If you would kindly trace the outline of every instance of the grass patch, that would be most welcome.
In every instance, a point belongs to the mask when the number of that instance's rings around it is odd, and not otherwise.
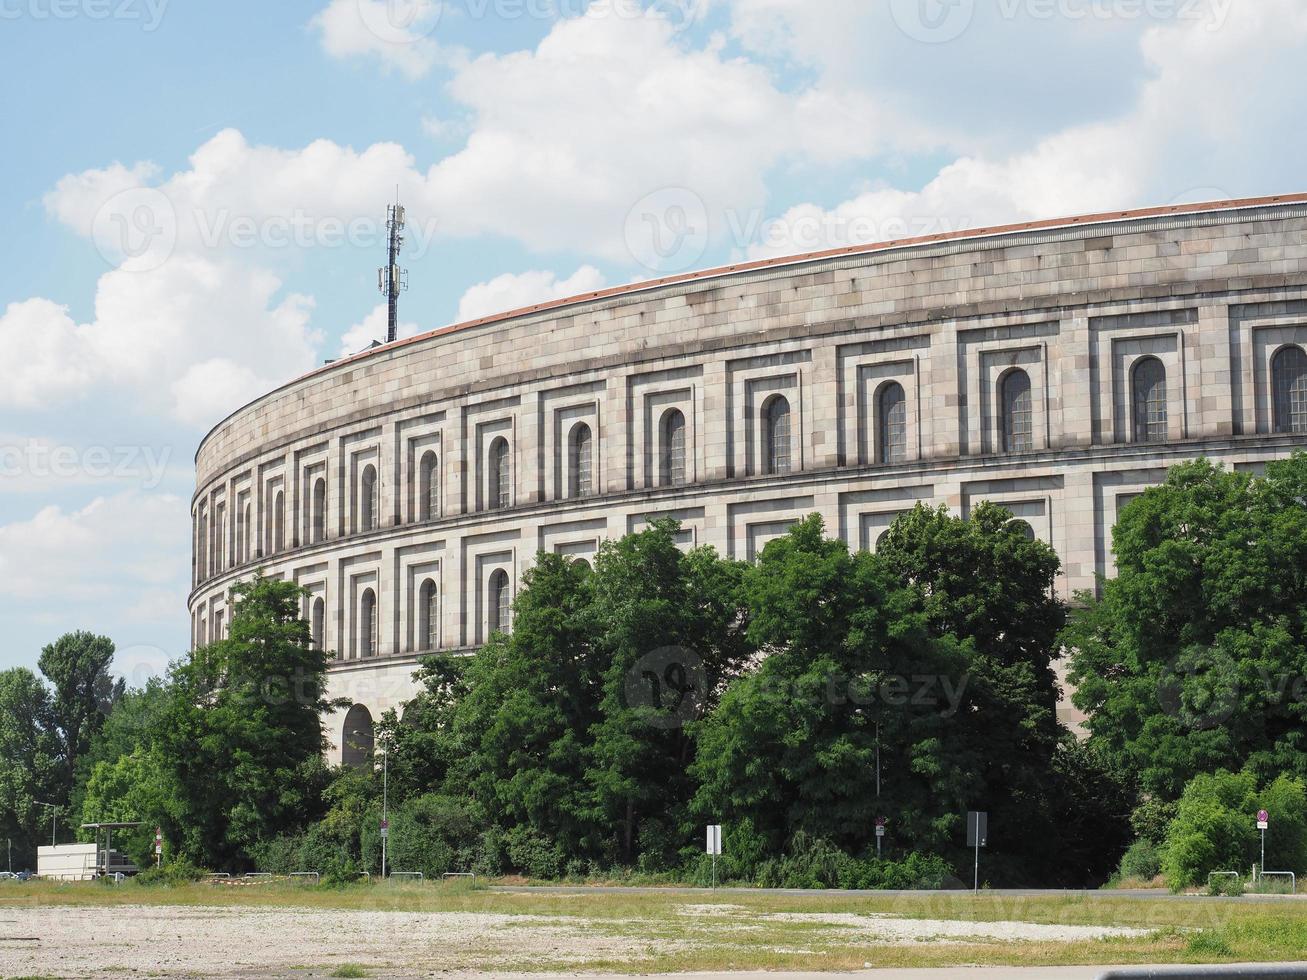
[[[334,978],[351,978],[351,980],[357,980],[368,976],[367,970],[359,964],[347,963],[341,965],[328,975]]]

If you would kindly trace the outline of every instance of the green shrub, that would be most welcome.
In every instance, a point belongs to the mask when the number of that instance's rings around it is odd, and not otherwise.
[[[1217,875],[1209,878],[1208,891],[1209,896],[1218,896],[1239,897],[1245,893],[1245,883],[1242,877],[1231,875]]]
[[[177,858],[159,867],[150,867],[134,877],[134,883],[146,886],[172,886],[192,883],[203,878],[206,872],[183,858]]]
[[[530,827],[518,825],[504,834],[506,856],[511,869],[528,877],[545,880],[559,877],[565,864],[565,857],[561,848]]]
[[[1132,812],[1130,822],[1135,834],[1139,839],[1160,847],[1166,839],[1167,828],[1177,814],[1177,803],[1153,798],[1140,803]]]
[[[1185,788],[1177,808],[1177,814],[1168,829],[1162,867],[1168,884],[1174,892],[1205,883],[1210,872],[1242,869],[1248,862],[1256,837],[1255,825],[1251,817],[1256,813],[1256,783],[1251,773],[1231,773],[1223,770],[1213,774],[1201,774],[1193,778]]]
[[[1122,857],[1119,868],[1119,876],[1124,879],[1134,879],[1145,882],[1152,881],[1161,871],[1161,857],[1157,848],[1151,840],[1141,838],[1133,843]]]

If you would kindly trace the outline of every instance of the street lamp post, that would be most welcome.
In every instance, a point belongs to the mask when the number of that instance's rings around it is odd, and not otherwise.
[[[384,740],[382,744],[383,764],[383,806],[382,829],[382,847],[381,876],[384,882],[386,877],[388,832],[388,752]]]
[[[46,807],[51,810],[52,832],[51,847],[56,846],[56,823],[57,815],[61,807],[51,803],[33,800],[34,804]]]

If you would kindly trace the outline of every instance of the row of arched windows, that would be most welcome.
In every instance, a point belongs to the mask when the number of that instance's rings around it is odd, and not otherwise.
[[[435,581],[429,578],[422,581],[417,590],[417,616],[415,641],[419,650],[435,650],[440,648],[439,630],[440,626],[439,590]],[[507,632],[511,627],[512,590],[508,574],[504,569],[497,569],[489,576],[486,613],[486,622],[489,632]],[[355,646],[358,658],[368,658],[378,655],[379,617],[376,591],[370,587],[364,589],[359,598],[358,615],[356,626]],[[324,598],[315,595],[310,604],[310,630],[313,643],[320,649],[325,645],[326,607]],[[201,631],[198,642],[203,646],[204,639]]]
[[[1157,356],[1145,356],[1133,363],[1128,380],[1129,435],[1135,443],[1159,443],[1169,439],[1167,368]],[[1273,432],[1307,434],[1307,355],[1301,346],[1285,345],[1271,359],[1271,408]],[[1031,378],[1025,370],[1013,367],[999,378],[997,431],[1000,452],[1025,453],[1035,448],[1035,417]],[[903,384],[888,380],[875,394],[874,459],[879,464],[897,464],[907,459],[908,404]],[[761,408],[761,473],[779,476],[791,472],[795,463],[791,405],[784,395],[771,395]],[[654,482],[661,487],[683,487],[691,477],[687,462],[687,422],[682,410],[672,407],[664,412],[658,424]],[[578,422],[566,436],[565,498],[591,497],[596,491],[595,437],[589,423]],[[508,439],[499,435],[490,444],[487,463],[487,509],[505,509],[513,505],[511,449]],[[221,502],[214,509],[210,550],[210,522],[202,510],[199,518],[197,556],[199,567],[212,574],[225,568],[226,508]],[[435,450],[424,453],[418,463],[417,513],[420,520],[433,520],[440,516],[439,460]],[[380,520],[380,484],[376,467],[369,463],[360,474],[359,497],[360,531],[376,530]],[[313,479],[307,518],[309,542],[323,542],[327,524],[327,480],[321,473]],[[275,494],[265,548],[273,553],[285,550],[284,496],[280,488]],[[251,511],[248,502],[236,513],[235,557],[238,563],[250,560]]]

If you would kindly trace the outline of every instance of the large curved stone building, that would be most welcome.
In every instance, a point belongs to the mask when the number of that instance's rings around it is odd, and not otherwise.
[[[711,544],[727,556],[748,560],[798,518],[815,511],[852,547],[871,549],[894,518],[920,501],[943,502],[961,515],[985,498],[1003,504],[1062,556],[1061,592],[1094,587],[1095,576],[1113,572],[1109,534],[1119,508],[1181,461],[1202,455],[1251,471],[1307,442],[1307,195],[1098,215],[969,232],[742,265],[612,289],[441,329],[330,364],[247,405],[213,428],[198,448],[194,522],[193,642],[200,644],[223,633],[229,587],[259,566],[308,588],[305,613],[324,648],[335,652],[331,691],[356,705],[328,722],[338,753],[381,712],[411,696],[415,663],[427,651],[472,649],[508,623],[510,603],[524,571],[541,550],[589,558],[601,543],[668,514],[683,522],[685,544]]]

